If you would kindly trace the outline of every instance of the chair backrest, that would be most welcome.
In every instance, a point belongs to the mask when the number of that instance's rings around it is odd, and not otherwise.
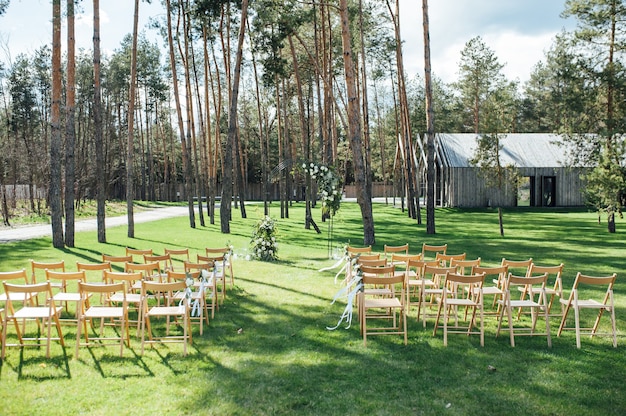
[[[345,248],[347,253],[350,258],[353,258],[361,254],[365,254],[370,253],[372,252],[372,248],[371,245],[366,247],[354,247],[349,245]]]
[[[435,260],[417,260],[409,259],[406,265],[407,275],[410,271],[414,271],[416,276],[418,279],[423,276],[424,268],[427,265],[433,267],[437,267],[439,263]]]
[[[196,263],[185,261],[184,264],[184,268],[185,272],[188,272],[196,270],[206,270],[210,271],[214,268],[214,263],[212,262],[200,262]]]
[[[529,270],[528,275],[530,276],[547,273],[548,277],[548,282],[553,282],[554,288],[556,290],[562,291],[562,272],[564,267],[563,263],[553,266],[542,266],[532,263]],[[554,280],[551,278],[554,277]]]
[[[370,254],[361,254],[355,257],[357,259],[357,263],[360,260],[379,260],[380,258],[380,253],[372,253]]]
[[[469,286],[473,288],[481,288],[485,279],[485,274],[483,273],[465,275],[452,272],[448,272],[445,276],[445,282],[446,287],[453,288],[458,288],[456,289],[463,293],[463,287]],[[473,294],[473,289],[468,290],[468,292]]]
[[[445,254],[447,250],[447,244],[439,245],[432,245],[424,243],[423,242],[422,251],[422,258],[426,259],[427,255],[428,254],[429,254],[434,257],[436,256],[436,253],[440,253]]]
[[[102,254],[102,261],[110,263],[113,266],[122,270],[123,271],[126,263],[132,263],[133,261],[133,257],[131,256],[116,256],[104,254]]]
[[[86,282],[86,275],[84,271],[69,272],[63,271],[58,271],[46,269],[45,271],[46,281],[53,282],[51,286],[59,287],[62,292],[67,292],[78,293],[78,282]]]
[[[142,281],[142,273],[138,272],[123,272],[109,271],[105,270],[104,273],[105,282],[109,284],[119,283],[122,282],[126,284],[126,288],[129,292],[134,282]]]
[[[172,270],[168,270],[167,273],[167,281],[169,282],[180,281],[186,281],[184,280],[188,277],[192,277],[194,280],[198,280],[200,276],[201,272],[200,270],[191,271],[187,272],[177,272]]]
[[[10,311],[12,308],[12,299],[16,299],[18,298],[23,299],[24,297],[11,296],[10,293],[21,293],[30,295],[34,297],[41,293],[45,293],[46,298],[49,302],[48,306],[52,309],[54,308],[54,301],[51,286],[49,281],[40,283],[20,285],[22,284],[14,284],[4,281],[3,284],[5,292],[7,295],[7,306]]]
[[[544,292],[544,296],[547,282],[548,274],[544,273],[540,275],[530,276],[517,276],[509,273],[505,283],[505,291],[510,291],[512,286],[525,286],[530,299],[533,299],[535,294]],[[545,297],[542,301],[542,303],[545,302]]]
[[[63,260],[55,262],[41,262],[35,261],[31,259],[30,261],[31,265],[31,269],[32,273],[31,278],[32,283],[36,283],[38,279],[37,278],[38,270],[41,274],[43,278],[45,275],[45,270],[65,271],[65,265]]]
[[[372,267],[364,266],[362,267],[363,273],[362,281],[363,285],[391,285],[401,284],[405,289],[406,281],[404,274],[395,274],[395,266],[391,265],[392,266],[378,267]],[[402,293],[404,296],[404,289]]]
[[[454,254],[447,254],[439,252],[437,252],[436,255],[435,259],[439,261],[442,267],[448,267],[452,266],[451,263],[452,260],[465,260],[466,258],[466,253]]]
[[[111,295],[115,293],[122,295],[122,302],[125,303],[126,301],[127,284],[123,281],[112,283],[91,283],[79,282],[78,286],[79,292],[81,295],[81,299],[83,302],[89,299],[89,295],[92,294]],[[103,305],[105,305],[107,299],[110,297],[105,295]]]
[[[22,279],[24,284],[28,284],[28,276],[25,269],[19,269],[21,270],[8,271],[0,272],[0,281],[15,280]]]
[[[446,274],[450,273],[454,274],[456,271],[456,267],[449,267],[435,266],[425,265],[423,271],[423,276],[426,280],[430,275],[432,281],[436,283],[440,287],[445,278]]]
[[[480,267],[481,259],[480,257],[474,260],[458,259],[454,258],[450,260],[450,267],[456,267],[457,271],[455,272],[458,274],[466,274],[466,270],[473,274],[471,271],[475,267]]]
[[[160,278],[160,266],[158,262],[146,263],[141,264],[135,263],[128,263],[128,261],[125,265],[125,272],[137,272],[141,273],[142,277],[146,279]]]
[[[518,275],[529,275],[530,267],[533,261],[532,257],[526,260],[512,260],[503,258],[501,263],[504,267],[505,265],[509,267],[509,272],[514,272]]]
[[[158,263],[161,273],[166,273],[167,270],[173,269],[172,260],[170,254],[166,254],[162,255],[143,255],[144,263]]]
[[[606,291],[602,303],[607,305],[607,301],[612,297],[614,283],[617,277],[617,273],[607,276],[597,276],[583,275],[582,273],[578,272],[573,285],[569,298],[568,303],[573,305],[574,300],[578,295],[581,285],[586,286],[593,286],[597,289],[599,287],[606,286]]]
[[[397,265],[403,265],[403,267],[406,267],[406,265],[410,260],[414,261],[418,261],[422,260],[421,252],[420,254],[401,254],[393,253],[391,257],[391,263]]]
[[[376,267],[380,267],[387,266],[388,263],[386,259],[382,258],[383,259],[372,259],[370,260],[359,257],[356,262],[356,264],[363,266]]]
[[[222,262],[225,261],[225,256],[224,254],[218,255],[209,255],[205,256],[198,254],[197,257],[197,262],[200,263]]]
[[[188,248],[178,249],[165,248],[164,251],[165,254],[170,254],[170,256],[182,256],[187,258],[188,260],[189,256],[189,250]]]
[[[180,263],[184,261],[190,261],[189,249],[187,248],[179,249],[175,249],[165,248],[164,251],[165,254],[169,254],[172,262],[172,269],[174,269],[174,265],[173,262],[176,261]]]
[[[93,263],[85,263],[77,262],[76,267],[78,271],[84,271],[86,276],[86,281],[94,281],[99,280],[104,281],[104,270],[112,271],[111,262]],[[95,272],[99,275],[99,279],[90,279],[88,272]]]
[[[141,296],[145,299],[148,293],[155,294],[165,294],[164,298],[167,304],[171,304],[176,300],[174,295],[178,292],[183,291],[187,289],[186,281],[164,282],[166,283],[161,282],[147,281],[142,281]],[[161,300],[161,297],[157,295],[157,299]],[[188,303],[184,303],[189,307]]]
[[[212,256],[222,254],[226,255],[231,252],[229,247],[210,248],[206,247],[208,248],[205,248],[205,254],[208,256]]]
[[[491,277],[494,282],[499,288],[503,288],[508,274],[508,265],[502,266],[489,267],[483,266],[477,266],[473,267],[471,273],[474,274],[479,274],[483,273],[487,278]]]
[[[137,249],[126,247],[126,256],[130,256],[133,257],[133,262],[134,260],[134,256],[137,256],[142,259],[143,255],[153,255],[153,250],[151,249]]]
[[[361,270],[364,276],[367,275],[375,275],[381,277],[392,277],[395,273],[395,266],[391,265],[387,266],[388,265],[382,266],[372,266],[362,265]],[[401,274],[402,278],[405,277]]]
[[[398,246],[393,246],[385,244],[384,247],[384,252],[385,256],[389,259],[391,258],[391,255],[395,253],[408,255],[409,253],[409,245],[407,242],[406,244]]]

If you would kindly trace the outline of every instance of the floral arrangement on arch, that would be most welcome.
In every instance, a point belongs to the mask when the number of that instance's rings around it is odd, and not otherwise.
[[[311,175],[311,178],[317,182],[322,204],[322,213],[325,215],[334,216],[337,211],[339,210],[342,197],[343,189],[342,190],[343,183],[342,179],[333,169],[323,165],[318,165],[314,163],[303,163],[302,166],[303,170]]]
[[[264,261],[272,261],[277,260],[277,252],[278,250],[276,236],[277,232],[276,221],[268,216],[266,216],[257,222],[255,226],[251,241],[251,245],[252,257]]]

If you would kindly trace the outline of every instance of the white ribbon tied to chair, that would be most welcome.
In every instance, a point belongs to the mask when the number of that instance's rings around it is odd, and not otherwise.
[[[202,295],[204,292],[205,285],[211,286],[214,276],[210,274],[206,269],[201,269],[200,284],[198,291]],[[201,308],[200,299],[196,298],[193,303],[191,311],[191,317],[197,317],[201,316]]]
[[[341,288],[335,296],[331,304],[331,305],[335,303],[335,301],[341,297],[346,296],[347,303],[343,313],[340,318],[336,326],[332,327],[327,327],[328,330],[334,330],[338,328],[345,319],[347,325],[345,329],[349,329],[351,327],[354,301],[356,295],[363,288],[362,279],[362,275],[355,273],[353,278],[347,283],[345,287]]]
[[[345,271],[347,271],[347,269],[352,263],[352,259],[348,256],[344,256],[344,257],[338,260],[334,265],[324,268],[317,270],[320,272],[328,271],[333,270],[341,266],[342,266],[335,276],[334,281],[336,285],[339,276]]]

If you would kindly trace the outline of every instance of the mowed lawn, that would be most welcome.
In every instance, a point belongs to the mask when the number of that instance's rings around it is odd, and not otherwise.
[[[504,210],[505,237],[500,237],[496,210],[437,209],[435,235],[425,234],[425,209],[421,226],[399,209],[375,203],[376,251],[383,251],[383,245],[410,244],[412,254],[420,252],[422,243],[447,243],[451,254],[466,252],[468,260],[480,256],[484,265],[498,265],[503,257],[519,260],[531,257],[540,265],[564,264],[564,290],[568,294],[577,271],[593,275],[619,274],[615,292],[619,347],[613,348],[609,338],[582,339],[582,348],[577,350],[573,331],[556,338],[559,320],[551,319],[553,346],[548,349],[545,337],[519,337],[512,349],[507,333],[496,338],[496,317],[486,317],[485,347],[480,346],[479,337],[451,334],[445,348],[441,332],[432,336],[433,320],[424,328],[416,320],[416,309],[410,310],[408,346],[403,345],[400,335],[371,337],[364,348],[356,320],[350,329],[327,330],[336,324],[346,302],[330,303],[341,286],[334,280],[336,271],[318,272],[336,262],[328,257],[328,222],[321,222],[318,206],[313,215],[323,234],[304,229],[304,205],[291,205],[288,219],[281,219],[278,204],[271,206],[271,216],[278,221],[279,262],[270,263],[242,259],[255,224],[264,215],[261,205],[247,205],[248,219],[241,219],[239,210],[233,210],[230,235],[220,234],[219,223],[191,229],[186,217],[136,225],[134,240],[126,237],[126,227],[108,229],[106,244],[96,243],[96,232],[78,233],[75,249],[53,250],[49,238],[0,245],[0,271],[29,267],[29,259],[45,261],[65,260],[68,270],[75,270],[75,262],[99,262],[102,253],[123,255],[126,247],[151,248],[160,255],[164,248],[189,247],[193,258],[206,248],[232,244],[238,256],[235,262],[235,284],[202,336],[194,325],[193,345],[185,358],[180,344],[148,348],[143,356],[135,332],[131,330],[131,346],[120,359],[116,347],[81,348],[79,360],[74,355],[75,327],[64,326],[65,350],[53,341],[51,359],[45,359],[45,350],[9,348],[0,368],[0,415],[44,414],[133,415],[154,414],[261,415],[626,415],[625,309],[626,305],[626,224],[618,219],[616,234],[607,234],[605,222],[598,224],[597,214],[582,210],[524,209]],[[332,248],[340,252],[344,244],[361,245],[363,240],[359,206],[355,203],[344,203],[333,222]],[[607,330],[609,319],[603,319],[602,328]]]

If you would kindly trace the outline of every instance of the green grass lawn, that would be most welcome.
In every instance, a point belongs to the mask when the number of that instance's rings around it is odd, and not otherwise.
[[[484,265],[497,265],[503,257],[515,259],[533,258],[539,264],[565,263],[564,286],[568,294],[577,270],[592,275],[618,273],[616,296],[619,339],[615,350],[607,338],[583,338],[582,349],[576,349],[573,331],[556,338],[557,320],[552,320],[553,347],[548,349],[545,337],[517,337],[515,349],[510,346],[508,334],[495,338],[496,318],[487,318],[485,346],[481,348],[478,337],[450,334],[447,347],[443,346],[442,334],[432,337],[432,320],[424,330],[413,308],[409,320],[409,343],[405,347],[400,336],[371,336],[365,349],[357,325],[329,332],[326,327],[335,325],[346,303],[330,304],[340,286],[334,282],[335,271],[318,272],[336,261],[328,258],[327,223],[319,222],[319,207],[313,213],[323,233],[303,229],[304,208],[300,203],[290,208],[290,219],[280,219],[276,204],[270,210],[278,225],[279,262],[235,260],[235,283],[202,337],[194,326],[194,341],[189,355],[183,358],[182,345],[157,346],[140,355],[140,343],[131,331],[131,346],[120,359],[116,347],[81,349],[79,360],[74,357],[75,327],[64,326],[66,349],[53,342],[51,359],[45,359],[45,350],[10,348],[0,367],[0,414],[109,414],[314,415],[506,415],[626,415],[624,336],[626,297],[624,244],[626,231],[621,221],[615,234],[606,233],[606,224],[598,224],[596,214],[578,210],[539,210],[528,208],[504,211],[505,237],[500,237],[496,210],[437,209],[437,235],[427,235],[424,228],[397,209],[377,203],[374,207],[377,252],[385,245],[410,244],[412,253],[420,252],[422,243],[448,243],[450,254],[466,252],[469,259],[481,256]],[[189,247],[192,254],[203,254],[204,247],[232,244],[239,255],[247,248],[254,224],[264,214],[260,205],[248,205],[246,220],[234,209],[230,235],[220,234],[219,224],[190,229],[185,217],[135,225],[135,239],[126,238],[126,226],[107,230],[107,244],[96,243],[96,232],[77,233],[75,249],[53,250],[50,238],[0,245],[0,271],[28,267],[28,260],[49,261],[64,259],[69,270],[75,270],[75,262],[98,262],[102,253],[122,255],[126,247],[151,248],[158,254],[165,248]],[[332,246],[361,245],[363,239],[359,208],[355,203],[344,203],[334,220]]]

